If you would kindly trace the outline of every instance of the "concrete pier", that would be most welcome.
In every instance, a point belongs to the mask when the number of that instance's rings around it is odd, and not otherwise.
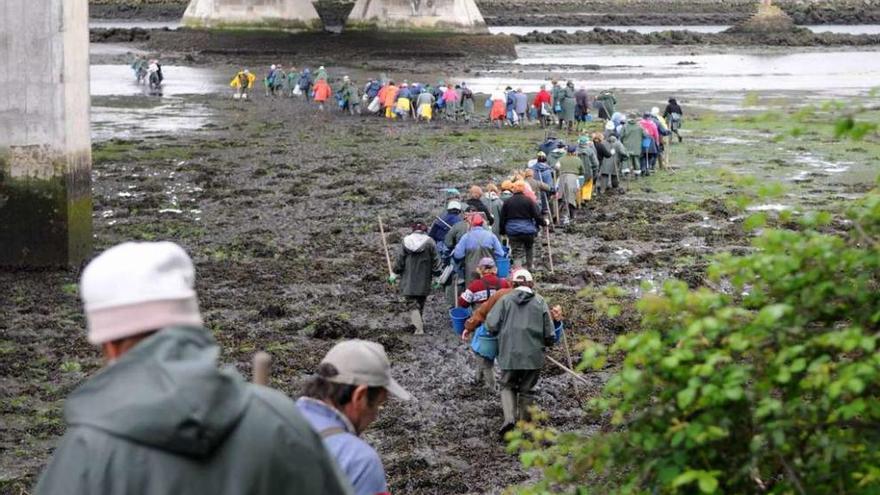
[[[324,29],[317,11],[310,0],[191,0],[183,16],[183,24],[188,27],[201,28],[232,28],[304,30],[308,31]]]
[[[58,267],[78,264],[90,254],[92,239],[92,207],[90,185],[91,153],[90,129],[88,0],[1,0],[0,5],[0,92],[0,267]]]
[[[346,29],[375,29],[389,31],[463,32],[476,33],[486,33],[487,29],[485,22],[474,0],[357,0],[346,23]]]

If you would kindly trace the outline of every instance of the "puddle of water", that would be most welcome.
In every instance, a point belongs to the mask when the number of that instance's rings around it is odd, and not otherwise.
[[[214,71],[207,69],[178,66],[163,66],[162,69],[165,79],[163,83],[163,96],[170,96],[188,94],[204,94],[217,93],[227,89],[226,80]],[[91,65],[90,70],[90,90],[92,96],[122,96],[146,94],[146,87],[136,83],[132,69],[126,65]]]
[[[686,30],[701,33],[719,33],[731,27],[727,25],[640,25],[630,26],[601,25],[597,26],[490,26],[489,31],[493,34],[505,34],[524,35],[536,31],[543,33],[547,33],[559,30],[571,33],[578,31],[590,31],[597,27],[608,30],[617,31],[635,31],[639,33],[646,34],[672,30],[682,31]],[[863,25],[812,25],[802,26],[814,32],[819,33],[827,32],[843,34],[880,34],[880,25],[867,24]]]
[[[138,139],[148,135],[167,134],[187,130],[194,130],[199,129],[209,123],[211,118],[211,113],[206,107],[196,104],[182,104],[176,100],[171,103],[149,108],[116,107],[92,106],[91,119],[91,132],[93,141],[105,141],[113,138],[126,139]]]

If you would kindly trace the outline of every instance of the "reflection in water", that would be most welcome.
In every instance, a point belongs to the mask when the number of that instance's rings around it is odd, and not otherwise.
[[[204,94],[217,93],[227,88],[225,79],[212,70],[179,66],[163,66],[162,70],[165,78],[163,85],[163,96],[170,96],[186,94]],[[91,96],[97,96],[146,94],[146,88],[136,84],[132,70],[127,65],[92,65],[90,70]]]

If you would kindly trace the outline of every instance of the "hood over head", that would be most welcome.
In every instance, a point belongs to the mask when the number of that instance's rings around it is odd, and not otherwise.
[[[232,368],[217,369],[219,348],[208,331],[198,327],[167,327],[145,339],[73,392],[65,404],[65,419],[70,426],[89,426],[132,441],[187,457],[202,458],[209,456],[235,428],[249,401],[250,392],[242,377]]]
[[[422,252],[426,247],[427,243],[430,238],[424,231],[417,231],[406,236],[403,240],[404,247],[411,252],[415,253]]]

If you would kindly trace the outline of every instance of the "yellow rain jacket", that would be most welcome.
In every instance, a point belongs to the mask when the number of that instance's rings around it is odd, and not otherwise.
[[[255,74],[251,73],[245,74],[242,70],[236,74],[230,83],[230,86],[237,89],[241,86],[241,76],[246,76],[247,82],[248,80],[247,87],[244,89],[249,89],[253,88],[256,78]]]

